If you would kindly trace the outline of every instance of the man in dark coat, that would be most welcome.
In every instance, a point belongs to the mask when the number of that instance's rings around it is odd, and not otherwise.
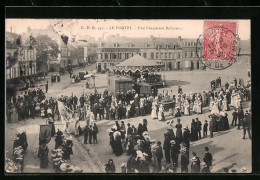
[[[209,124],[210,138],[213,138],[213,132],[214,124],[212,119],[211,119]]]
[[[93,129],[92,125],[89,125],[89,144],[92,144],[93,130]]]
[[[186,150],[189,151],[190,145],[190,138],[191,136],[190,131],[187,126],[184,128],[183,137],[183,146],[187,148]]]
[[[161,170],[161,161],[163,157],[163,151],[161,146],[161,142],[159,140],[157,143],[156,152],[155,152],[157,163],[157,167],[156,167],[158,172],[162,171]]]
[[[171,163],[170,154],[171,145],[170,140],[167,134],[165,132],[164,136],[164,140],[163,149],[165,153],[166,162],[169,163]]]
[[[45,85],[46,95],[48,91],[48,80]]]
[[[86,126],[83,133],[84,133],[84,144],[88,144],[88,141],[89,131],[90,130],[87,124]]]
[[[240,107],[237,114],[238,118],[238,129],[240,129],[241,124],[244,118],[244,112],[242,107]]]
[[[203,126],[203,137],[207,137],[208,125],[208,121],[206,119],[205,122]]]
[[[232,121],[232,125],[231,123],[232,127],[234,123],[236,127],[237,124],[238,114],[236,109],[235,108],[233,113],[232,114],[233,118]]]
[[[196,118],[196,122],[198,135],[198,138],[201,139],[201,128],[202,130],[201,125],[202,127],[201,121],[198,120],[200,119]]]
[[[251,140],[250,125],[250,115],[246,109],[246,112],[244,118],[242,122],[243,128],[243,139],[245,139],[246,131],[248,132],[248,135]]]
[[[172,140],[170,141],[171,145],[171,157],[173,165],[174,166],[178,167],[178,158],[180,151],[180,145],[178,143],[177,144],[175,140]]]
[[[212,159],[213,161],[212,155],[209,151],[209,148],[207,147],[205,147],[205,153],[203,159],[206,164],[209,171],[210,171],[210,166],[212,166]]]
[[[183,149],[182,147],[180,151],[181,155],[181,173],[188,173],[189,158],[188,153],[190,152],[187,152],[187,148],[185,147],[183,147]]]

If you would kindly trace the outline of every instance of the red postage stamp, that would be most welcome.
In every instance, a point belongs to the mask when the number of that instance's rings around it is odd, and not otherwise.
[[[204,22],[204,27],[203,48],[203,52],[202,59],[205,60],[222,60],[231,62],[235,61],[236,51],[236,38],[237,22],[231,21],[206,20]]]

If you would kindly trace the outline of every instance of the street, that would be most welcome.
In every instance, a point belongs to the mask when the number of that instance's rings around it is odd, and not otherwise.
[[[251,152],[251,140],[247,138],[246,140],[242,140],[243,130],[237,130],[235,126],[230,126],[230,130],[214,133],[214,138],[207,137],[191,143],[190,154],[190,158],[192,151],[196,152],[201,161],[204,154],[204,147],[208,147],[213,156],[213,167],[212,172],[223,173],[223,168],[236,169],[239,173],[242,167],[246,167],[248,173],[251,172],[251,162],[252,157]],[[114,121],[101,120],[96,123],[99,129],[98,138],[98,144],[83,145],[83,136],[77,138],[72,135],[74,144],[73,149],[73,154],[69,163],[80,167],[84,173],[92,172],[97,173],[104,172],[104,165],[109,159],[113,159],[116,166],[116,172],[119,173],[121,164],[126,162],[128,158],[125,153],[117,158],[113,153],[109,143],[109,134],[110,128],[114,125]],[[25,155],[25,162],[24,173],[53,173],[54,171],[50,163],[47,169],[40,169],[38,157],[37,158],[39,139],[39,124],[46,124],[46,119],[37,118],[6,125],[6,157],[11,158],[12,154],[13,139],[16,133],[25,130],[27,134],[28,143],[29,145]],[[210,89],[210,80],[221,76],[223,84],[231,81],[235,78],[243,78],[245,83],[249,80],[247,73],[247,68],[241,68],[239,64],[235,64],[227,69],[219,71],[209,70],[204,71],[170,72],[162,72],[166,80],[175,80],[178,82],[188,82],[181,86],[184,92],[202,92]],[[68,73],[61,77],[61,83],[49,83],[49,90],[46,96],[55,98],[61,95],[65,95],[69,96],[73,94],[79,97],[83,93],[93,93],[95,89],[85,89],[86,80],[76,83],[72,83]],[[151,138],[163,142],[163,133],[166,131],[167,123],[156,120],[152,120],[151,115],[147,115],[141,117],[125,119],[125,124],[130,123],[136,127],[146,118],[148,121],[148,128]],[[181,119],[182,126],[190,125],[192,120],[198,117],[203,125],[205,120],[209,120],[208,116],[209,112],[208,107],[204,107],[201,115],[182,116]],[[107,88],[107,74],[98,74],[95,81],[98,93]],[[80,71],[90,71],[95,69],[95,64],[85,68],[77,69],[72,73],[76,74]],[[178,85],[160,89],[159,94],[164,90],[172,91],[173,93],[177,93]],[[54,136],[48,145],[50,151],[54,148],[55,140]],[[251,108],[251,102],[244,102],[243,106],[245,110]],[[228,114],[229,124],[231,124],[232,116],[232,110],[227,112]],[[60,122],[55,121],[56,130],[62,128]],[[173,119],[166,111],[166,120]],[[175,125],[177,122],[176,118],[173,117]],[[163,166],[166,160],[163,158]],[[176,172],[180,172],[179,168]]]

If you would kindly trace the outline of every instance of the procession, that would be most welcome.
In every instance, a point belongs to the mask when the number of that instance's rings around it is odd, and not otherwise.
[[[237,61],[226,69],[218,70],[206,67],[201,61],[196,59],[194,52],[199,45],[180,38],[173,38],[169,40],[152,38],[152,43],[142,43],[138,41],[124,44],[127,40],[110,41],[114,38],[123,39],[127,37],[112,36],[97,46],[82,47],[78,44],[78,49],[68,45],[73,42],[64,42],[64,37],[57,36],[63,47],[73,55],[67,57],[68,61],[63,60],[66,53],[60,52],[61,56],[60,64],[51,66],[54,62],[46,64],[47,70],[44,65],[38,74],[33,68],[25,70],[23,76],[18,78],[22,79],[25,84],[18,82],[17,78],[11,78],[16,71],[10,69],[11,74],[7,84],[6,97],[6,150],[5,173],[12,173],[247,173],[251,173],[252,107],[251,77],[245,67],[250,68],[251,56],[246,54],[237,57]],[[81,52],[89,51],[95,49],[95,62],[88,60],[84,66],[80,65],[80,57],[72,58]],[[166,59],[171,57],[171,53],[175,54],[173,58],[182,58],[183,63],[169,61],[161,63],[152,60],[148,57],[149,49],[157,51],[152,56],[157,60],[157,55]],[[34,38],[32,32],[29,37],[31,46],[26,55],[37,51],[32,49],[40,38]],[[197,60],[187,60],[185,46],[192,46],[191,57]],[[110,58],[121,58],[120,62],[105,63]],[[27,48],[16,45],[19,39],[14,41],[17,50],[22,51]],[[143,51],[131,52],[136,50],[138,44]],[[54,31],[48,27],[45,31]],[[53,53],[53,48],[46,57]],[[38,59],[35,53],[35,64]]]

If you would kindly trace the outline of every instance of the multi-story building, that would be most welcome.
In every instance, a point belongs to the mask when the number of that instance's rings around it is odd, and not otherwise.
[[[36,74],[36,49],[25,45],[18,46],[16,43],[18,36],[17,34],[9,32],[6,32],[6,79],[9,80],[17,78],[28,77],[33,75]]]
[[[98,58],[97,61],[97,71],[99,72],[108,70],[112,68],[117,64],[137,54],[138,54],[150,60],[156,61],[159,64],[164,65],[164,70],[188,70],[201,69],[202,67],[196,53],[201,54],[202,48],[202,44],[196,45],[196,39],[184,39],[184,41],[181,37],[175,38],[157,38],[153,37],[149,38],[130,38],[115,36],[110,36],[106,41],[100,42],[97,51]]]

